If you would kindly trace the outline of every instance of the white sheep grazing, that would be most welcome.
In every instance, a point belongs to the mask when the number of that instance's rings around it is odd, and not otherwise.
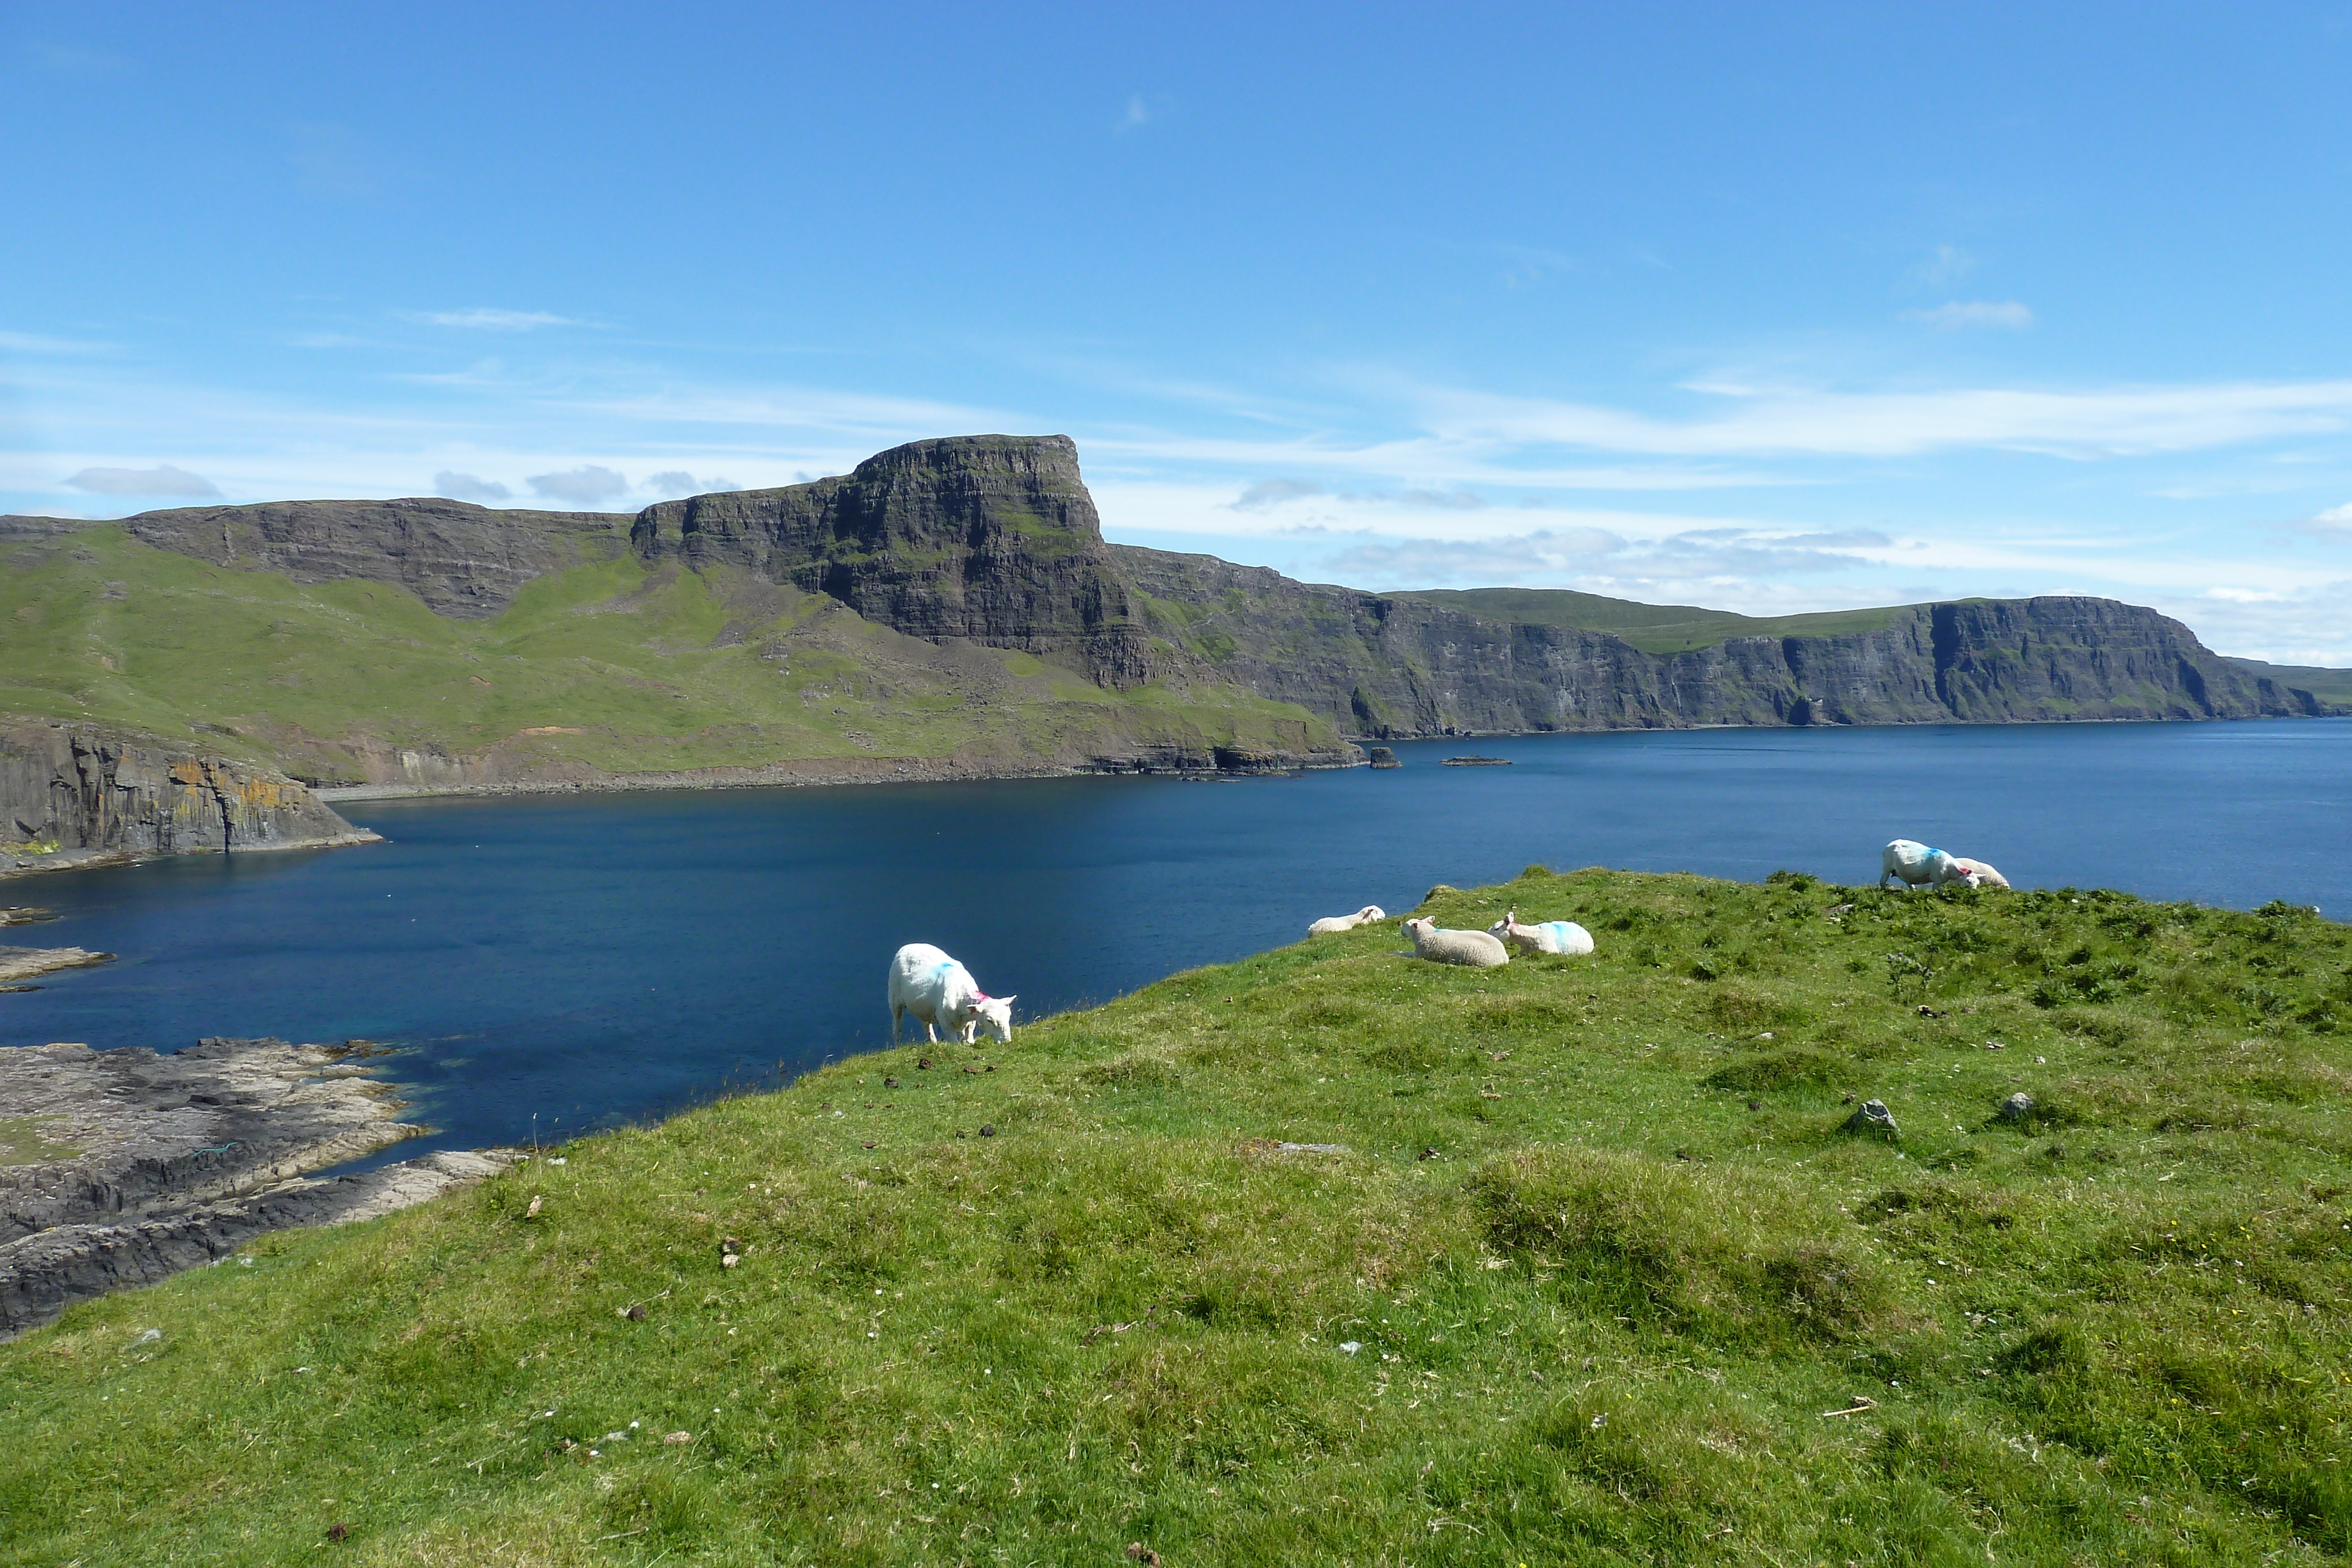
[[[1385,912],[1378,905],[1368,905],[1352,915],[1318,918],[1308,926],[1308,936],[1315,936],[1342,933],[1364,925],[1385,921]]]
[[[2008,889],[2011,885],[2005,877],[1990,863],[1966,857],[1954,857],[1953,862],[1957,874],[1954,879],[1972,889],[1993,887]]]
[[[1884,887],[1890,878],[1898,879],[1908,887],[1926,885],[1938,888],[1948,882],[1960,880],[1954,858],[1947,852],[1910,840],[1898,839],[1886,844],[1882,856],[1882,873],[1878,885]]]
[[[1490,934],[1514,946],[1531,954],[1589,955],[1595,949],[1591,934],[1579,924],[1567,921],[1546,922],[1531,925],[1518,924],[1515,908],[1507,912],[1506,918],[1489,928]]]
[[[1435,962],[1476,967],[1500,967],[1508,963],[1509,952],[1499,939],[1486,931],[1441,929],[1427,918],[1412,918],[1402,922],[1402,929],[1413,944],[1416,956]]]
[[[964,1045],[974,1043],[978,1028],[984,1024],[995,1040],[1008,1044],[1012,1039],[1011,1005],[1015,997],[988,998],[964,966],[937,947],[925,944],[908,944],[898,949],[891,963],[888,979],[888,999],[893,1017],[892,1044],[898,1043],[904,1016],[910,1014],[926,1026],[928,1037],[936,1043],[940,1029],[952,1031]]]

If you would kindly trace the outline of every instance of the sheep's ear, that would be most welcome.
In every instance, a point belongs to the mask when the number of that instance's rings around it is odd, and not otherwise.
[[[1009,1009],[1012,1003],[1017,999],[1017,995],[1015,996],[1008,996],[1001,999],[1003,1004]]]

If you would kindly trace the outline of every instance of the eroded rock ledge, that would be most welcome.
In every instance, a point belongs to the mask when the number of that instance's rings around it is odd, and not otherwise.
[[[73,1302],[215,1260],[268,1230],[370,1218],[498,1172],[516,1157],[504,1151],[444,1151],[354,1176],[320,1181],[306,1175],[379,1150],[423,1131],[398,1119],[399,1103],[364,1061],[364,1046],[294,1045],[282,1040],[209,1039],[175,1055],[61,1044],[0,1051],[0,1338],[50,1321]]]

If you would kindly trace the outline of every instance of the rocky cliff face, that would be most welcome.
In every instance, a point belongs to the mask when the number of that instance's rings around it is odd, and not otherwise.
[[[1609,632],[1492,622],[1430,601],[1305,583],[1207,558],[1113,546],[1113,559],[1140,591],[1151,629],[1201,655],[1213,670],[1260,695],[1297,703],[1364,737],[1699,726],[2249,717],[2327,711],[2312,695],[2248,673],[2207,651],[2185,627],[2151,611],[2097,599],[2057,598],[1915,606],[1881,631],[1831,637],[1739,638],[1678,654],[1648,655]]]
[[[175,853],[215,852],[335,845],[373,841],[376,835],[353,827],[298,782],[269,770],[71,727],[23,723],[0,727],[0,872]]]
[[[414,591],[436,614],[485,618],[504,610],[523,584],[545,573],[615,553],[625,546],[627,516],[494,509],[458,501],[431,497],[380,501],[308,501],[171,509],[137,515],[122,525],[142,542],[223,565],[282,573],[299,582],[320,582],[350,579],[396,583]]]
[[[696,570],[723,562],[840,601],[876,623],[935,643],[963,641],[1020,650],[1072,664],[1108,687],[1138,685],[1152,674],[1151,650],[1126,583],[1113,568],[1094,505],[1080,477],[1075,445],[1067,437],[971,436],[916,442],[876,455],[846,476],[780,489],[716,494],[657,505],[638,515],[631,543],[648,560],[677,557]]]

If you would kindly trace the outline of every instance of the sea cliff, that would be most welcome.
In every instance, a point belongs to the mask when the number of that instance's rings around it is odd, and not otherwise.
[[[352,825],[294,779],[265,768],[138,738],[67,726],[18,723],[0,726],[0,874],[173,854],[321,847],[374,841],[379,835]]]

